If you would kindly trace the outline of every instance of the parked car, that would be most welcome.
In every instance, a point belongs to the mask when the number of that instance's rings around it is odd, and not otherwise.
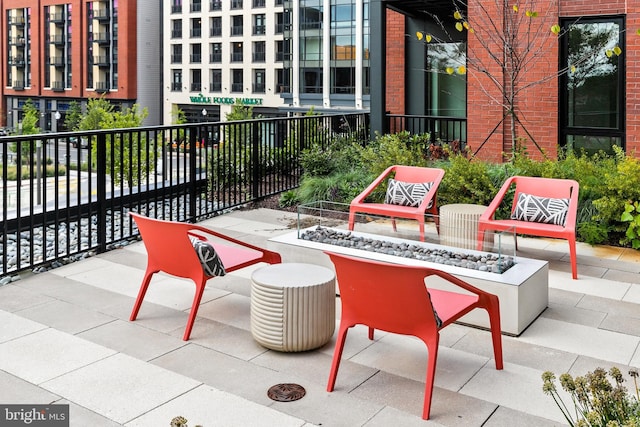
[[[69,140],[74,148],[78,148],[78,144],[82,148],[88,148],[89,146],[88,137],[81,137],[80,140],[80,144],[78,141],[78,137],[70,137]]]

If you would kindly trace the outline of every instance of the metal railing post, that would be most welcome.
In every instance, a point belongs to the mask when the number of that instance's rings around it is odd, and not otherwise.
[[[107,222],[106,218],[107,214],[106,210],[107,206],[107,154],[106,133],[97,134],[96,153],[96,174],[97,198],[96,202],[97,230],[97,252],[106,252],[107,243],[106,239],[107,233]],[[88,194],[89,202],[91,199],[91,194]],[[80,141],[78,148],[81,149]],[[91,215],[91,208],[88,213]],[[88,157],[90,162],[91,156]]]

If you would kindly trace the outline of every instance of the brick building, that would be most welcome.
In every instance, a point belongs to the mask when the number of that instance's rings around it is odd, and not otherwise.
[[[638,151],[638,74],[634,69],[639,54],[640,2],[633,0],[617,0],[596,2],[572,0],[527,0],[523,2],[506,2],[504,11],[501,2],[468,1],[468,10],[461,10],[475,33],[456,31],[452,1],[391,0],[371,3],[372,22],[379,20],[386,24],[386,40],[372,38],[372,51],[380,50],[386,52],[386,57],[379,60],[387,75],[375,80],[376,73],[372,73],[371,113],[373,126],[386,113],[466,117],[468,146],[482,158],[498,160],[513,149],[509,114],[502,122],[505,111],[500,101],[502,93],[489,78],[504,79],[500,69],[490,58],[490,52],[501,54],[503,45],[495,35],[504,32],[500,28],[491,35],[486,32],[489,18],[492,24],[503,25],[502,14],[517,14],[522,18],[519,38],[521,47],[526,45],[535,51],[518,79],[520,91],[515,106],[519,121],[514,125],[516,137],[525,144],[529,153],[535,156],[555,158],[562,147],[581,149],[611,151],[614,145],[621,146],[628,152]],[[443,51],[458,43],[465,49],[467,73],[448,75],[437,67]],[[415,36],[418,31],[424,34],[433,34],[438,43],[426,43]],[[434,16],[442,20],[447,33],[445,38],[441,26],[435,23]],[[489,72],[481,72],[473,65],[482,62]],[[552,34],[551,27],[556,24],[561,28],[559,35]],[[526,11],[537,12],[536,17],[526,17]],[[528,34],[535,36],[530,44],[525,41]],[[619,54],[610,55],[614,47],[620,47]],[[377,94],[375,86],[386,88]],[[512,7],[516,4],[520,7],[517,13]],[[532,22],[533,29],[526,28]]]

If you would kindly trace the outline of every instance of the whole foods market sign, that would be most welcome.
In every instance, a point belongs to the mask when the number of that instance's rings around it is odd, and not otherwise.
[[[260,98],[245,98],[223,97],[207,97],[201,93],[196,96],[190,96],[190,102],[198,104],[234,104],[239,103],[243,105],[262,105],[264,101]]]

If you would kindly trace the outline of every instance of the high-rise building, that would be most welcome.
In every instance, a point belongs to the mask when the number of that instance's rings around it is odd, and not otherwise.
[[[1,0],[0,38],[2,57],[2,114],[7,126],[16,130],[20,127],[23,105],[29,98],[41,111],[39,127],[44,131],[63,131],[66,113],[73,100],[84,107],[88,98],[105,97],[118,109],[130,107],[136,103],[150,112],[145,124],[161,124],[161,101],[159,88],[162,80],[160,48],[162,41],[159,23],[161,5],[155,0]]]
[[[163,70],[165,81],[163,88],[164,110],[164,123],[169,124],[176,120],[171,114],[180,108],[188,122],[216,121],[225,120],[225,116],[235,103],[252,107],[255,116],[271,117],[285,114],[280,109],[283,103],[280,94],[287,89],[283,69],[290,50],[284,35],[287,19],[283,0],[172,0],[163,12],[163,22],[166,29]]]

